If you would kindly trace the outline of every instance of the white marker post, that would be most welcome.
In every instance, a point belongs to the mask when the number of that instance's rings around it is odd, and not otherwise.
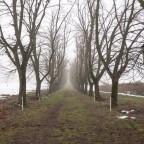
[[[23,101],[23,96],[22,99],[22,112],[24,110]]]
[[[111,110],[111,106],[112,108],[111,104],[111,100],[112,100],[110,95],[110,112]]]

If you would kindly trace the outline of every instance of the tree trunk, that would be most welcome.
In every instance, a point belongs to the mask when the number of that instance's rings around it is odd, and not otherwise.
[[[85,93],[84,83],[82,83],[82,93]]]
[[[41,81],[37,79],[36,86],[36,96],[39,100],[41,97]]]
[[[19,93],[18,100],[18,104],[22,104],[22,97],[23,99],[23,105],[26,106],[26,69],[22,69],[24,70],[19,71],[19,83],[20,81],[19,86]]]
[[[81,83],[80,88],[80,90],[83,94],[84,92],[84,83]]]
[[[85,88],[84,93],[87,94],[87,83],[85,83]]]
[[[52,84],[50,84],[48,92],[48,94],[50,94],[53,92],[52,88],[53,90],[52,86],[53,88]]]
[[[100,98],[99,85],[99,82],[95,82],[95,101],[96,99],[99,100]]]
[[[93,83],[90,83],[90,85],[89,96],[93,97]]]
[[[111,96],[111,103],[113,108],[118,106],[117,100],[118,94],[118,80],[113,79],[112,81],[112,85]]]
[[[54,85],[53,81],[50,81],[49,92],[47,93],[51,94],[54,90]]]

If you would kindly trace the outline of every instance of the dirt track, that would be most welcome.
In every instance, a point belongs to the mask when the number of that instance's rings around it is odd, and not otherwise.
[[[41,123],[43,124],[39,126],[37,130],[33,131],[28,131],[28,133],[26,133],[20,136],[15,136],[14,139],[14,143],[19,144],[51,144],[50,139],[53,138],[53,135],[51,131],[53,127],[57,127],[58,123],[57,119],[59,115],[59,113],[62,107],[64,107],[64,101],[61,101],[57,103],[50,109],[49,109],[48,113],[44,113],[44,114],[46,118],[46,120]]]
[[[20,131],[15,134],[14,135],[11,140],[11,144],[143,144],[144,142],[143,132],[144,126],[141,121],[122,121],[115,118],[117,114],[116,111],[110,113],[108,107],[104,103],[100,104],[99,102],[93,103],[92,99],[85,95],[75,91],[62,91],[62,99],[57,102],[58,103],[53,104],[49,107],[47,107],[43,113],[44,119],[42,119],[41,123],[35,124],[28,122],[23,129],[23,131],[21,127]],[[49,98],[45,100],[49,101]],[[59,97],[59,92],[58,95]]]

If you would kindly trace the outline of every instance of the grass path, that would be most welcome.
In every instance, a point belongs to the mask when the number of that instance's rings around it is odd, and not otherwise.
[[[120,120],[115,117],[120,114],[117,109],[109,113],[109,106],[103,102],[100,106],[99,102],[94,103],[88,96],[74,90],[61,90],[46,98],[36,102],[23,111],[17,111],[9,113],[8,117],[6,122],[0,124],[0,144],[144,144],[144,117],[136,120]]]

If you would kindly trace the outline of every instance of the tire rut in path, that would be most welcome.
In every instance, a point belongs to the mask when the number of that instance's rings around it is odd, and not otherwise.
[[[57,121],[59,114],[60,110],[64,107],[65,103],[65,96],[64,99],[54,105],[49,109],[47,114],[46,117],[47,117],[43,124],[36,130],[38,131],[32,131],[34,132],[29,131],[27,134],[16,136],[14,140],[14,143],[19,144],[49,144],[50,142],[50,140],[53,136],[52,132],[51,131],[51,130],[59,125],[58,121]]]

